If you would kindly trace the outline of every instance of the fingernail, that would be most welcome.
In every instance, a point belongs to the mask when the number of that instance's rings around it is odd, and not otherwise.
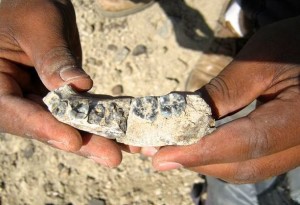
[[[47,141],[48,144],[59,149],[64,150],[68,150],[68,146],[63,142],[61,142],[53,140],[51,140]]]
[[[106,167],[110,168],[109,164],[108,164],[106,159],[98,157],[92,156],[88,156],[89,159],[93,160],[93,161],[102,165]]]
[[[89,78],[89,77],[83,70],[73,67],[66,67],[68,68],[63,68],[60,72],[60,77],[65,81],[71,81],[77,78]]]
[[[158,167],[158,171],[166,171],[176,169],[183,168],[183,165],[180,164],[175,162],[163,162],[159,163]]]
[[[152,147],[144,147],[146,148],[142,148],[142,154],[145,154],[143,155],[151,157],[154,156],[157,152],[158,150],[156,148]]]

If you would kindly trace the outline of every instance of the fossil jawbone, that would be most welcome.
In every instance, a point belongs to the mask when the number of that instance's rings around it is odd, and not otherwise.
[[[105,97],[99,95],[83,94],[76,93],[68,84],[51,92],[43,99],[51,113],[60,121],[81,130],[85,131],[111,139],[115,139],[118,142],[130,145],[142,146],[189,145],[195,143],[202,137],[213,131],[214,120],[211,116],[211,109],[203,99],[198,94],[189,94],[173,93],[163,96],[150,96],[137,98],[123,97],[119,98]]]

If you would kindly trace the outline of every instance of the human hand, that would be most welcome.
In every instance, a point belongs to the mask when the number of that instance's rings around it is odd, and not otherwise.
[[[156,169],[161,171],[184,167],[206,175],[210,175],[234,183],[245,183],[256,182],[288,171],[300,165],[300,57],[300,31],[299,26],[300,18],[298,17],[271,25],[262,29],[254,35],[232,63],[225,68],[221,73],[200,91],[207,94],[217,118],[221,118],[250,104],[257,97],[263,104],[247,116],[221,126],[216,131],[200,140],[197,144],[179,147],[173,146],[161,148],[153,158],[153,165]]]
[[[79,91],[86,91],[92,87],[92,79],[81,69],[81,49],[78,31],[76,24],[74,8],[69,0],[2,0],[0,4],[0,81],[1,85],[0,90],[0,132],[4,132],[35,139],[53,146],[62,150],[76,153],[92,159],[97,162],[105,165],[111,167],[117,166],[121,161],[121,154],[120,147],[113,141],[87,133],[81,133],[73,128],[57,121],[43,106],[41,98],[46,94],[47,90],[53,90],[65,84],[70,84]]]

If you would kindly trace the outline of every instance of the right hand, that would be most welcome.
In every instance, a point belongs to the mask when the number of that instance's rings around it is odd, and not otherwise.
[[[84,134],[73,128],[56,120],[43,106],[42,98],[48,90],[53,90],[65,84],[71,84],[76,90],[83,91],[89,90],[92,86],[92,81],[88,75],[84,72],[81,66],[81,49],[78,31],[76,24],[74,8],[69,0],[2,0],[0,4],[0,86],[0,132],[8,133],[38,140],[65,151],[73,152],[91,159],[101,164],[111,167],[117,166],[121,161],[121,149],[114,141],[101,137],[90,134]]]
[[[216,77],[208,84],[200,90],[211,106],[215,117],[219,119],[239,110],[257,99],[261,102],[260,106],[246,116],[220,126],[213,132],[192,145],[186,146],[167,146],[160,149],[153,158],[153,166],[158,170],[163,171],[183,167],[200,173],[218,178],[233,183],[255,183],[286,172],[300,166],[300,86],[300,26],[300,16],[278,22],[263,28],[254,35],[234,60]]]

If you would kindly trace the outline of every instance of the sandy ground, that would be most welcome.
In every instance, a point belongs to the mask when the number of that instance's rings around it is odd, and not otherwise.
[[[112,95],[124,95],[137,96],[166,94],[174,90],[183,90],[188,74],[211,42],[211,36],[224,6],[225,0],[187,0],[183,3],[179,0],[162,0],[144,11],[128,17],[116,19],[107,19],[100,16],[92,0],[73,0],[76,9],[84,56],[83,67],[92,77],[95,83],[93,92]],[[178,170],[161,173],[156,172],[151,166],[151,159],[143,156],[125,154],[123,162],[117,169],[106,169],[88,160],[75,155],[56,150],[37,142],[5,134],[0,134],[0,204],[6,205],[31,204],[63,204],[67,205],[88,204],[94,205],[157,204],[187,205],[192,203],[190,192],[193,183],[201,181],[197,174],[186,170]]]

